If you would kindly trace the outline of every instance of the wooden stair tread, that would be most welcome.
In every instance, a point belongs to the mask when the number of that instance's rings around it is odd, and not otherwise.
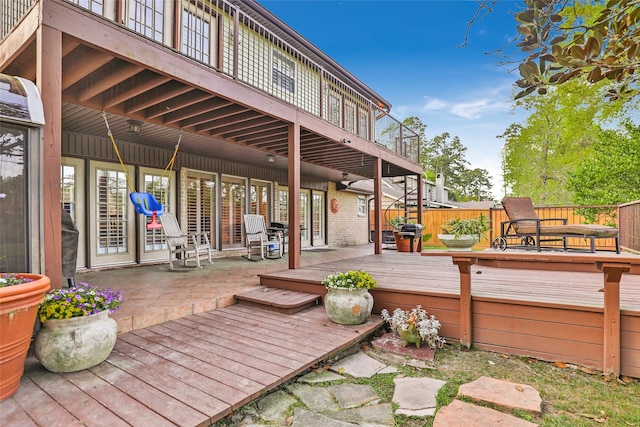
[[[263,287],[257,289],[234,295],[235,299],[240,303],[248,303],[251,305],[259,305],[267,307],[272,307],[284,310],[293,310],[297,308],[301,310],[317,304],[321,297],[317,294],[267,287]]]

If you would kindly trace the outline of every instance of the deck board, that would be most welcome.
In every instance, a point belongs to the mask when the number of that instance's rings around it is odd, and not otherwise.
[[[345,326],[332,323],[321,305],[290,315],[247,306],[233,305],[218,310],[192,315],[169,322],[119,335],[114,350],[105,362],[90,369],[73,373],[57,374],[48,372],[33,358],[28,358],[20,389],[11,397],[0,403],[0,425],[33,426],[161,426],[205,427],[209,425],[330,356],[356,343],[382,326],[382,321],[375,316],[363,325]]]

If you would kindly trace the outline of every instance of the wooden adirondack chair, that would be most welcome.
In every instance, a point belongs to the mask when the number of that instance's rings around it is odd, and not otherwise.
[[[164,231],[167,243],[169,247],[169,262],[170,270],[174,270],[173,261],[179,254],[184,266],[188,268],[188,261],[194,260],[197,268],[201,268],[200,260],[201,256],[206,256],[210,264],[213,264],[210,243],[207,233],[201,233],[185,235],[181,232],[176,216],[172,213],[165,212],[160,218]]]
[[[278,232],[269,232],[266,227],[265,219],[262,215],[250,214],[246,214],[244,218],[245,237],[247,250],[247,258],[250,259],[253,251],[259,248],[261,258],[265,260],[265,255],[272,258],[274,254],[278,257],[282,257],[284,247],[282,239],[282,233]]]

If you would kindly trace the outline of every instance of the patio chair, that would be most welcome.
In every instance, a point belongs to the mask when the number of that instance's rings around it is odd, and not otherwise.
[[[201,268],[200,260],[201,256],[205,256],[208,260],[210,264],[213,264],[210,243],[207,233],[200,233],[184,235],[181,231],[175,214],[166,212],[160,217],[169,250],[169,262],[170,270],[174,270],[173,262],[175,257],[179,257],[182,261],[184,266],[188,268],[188,261],[192,260],[196,262],[196,267]]]
[[[252,253],[258,248],[263,261],[267,256],[268,258],[283,257],[283,244],[282,233],[277,231],[267,231],[265,220],[262,215],[250,214],[245,214],[244,219],[245,235],[247,251],[247,257],[250,261]]]
[[[615,242],[616,253],[620,254],[618,228],[595,224],[568,224],[566,218],[538,218],[530,198],[505,197],[501,202],[509,219],[510,220],[501,222],[501,236],[496,238],[492,243],[492,248],[506,250],[508,242],[518,238],[524,247],[533,247],[540,252],[542,248],[541,243],[561,241],[564,251],[568,249],[567,238],[582,238],[590,240],[590,252],[595,253],[595,239],[602,238],[613,238]]]

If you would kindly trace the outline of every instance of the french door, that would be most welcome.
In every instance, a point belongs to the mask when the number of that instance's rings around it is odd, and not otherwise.
[[[157,201],[163,205],[165,212],[174,212],[176,188],[175,179],[175,173],[165,174],[163,170],[140,167],[138,187],[140,191],[152,194]],[[152,217],[148,217],[143,215],[137,215],[139,235],[138,243],[140,248],[140,261],[143,262],[162,260],[166,260],[168,256],[168,248],[162,228],[153,228],[149,229],[145,226],[152,222]],[[160,222],[159,217],[156,222]]]
[[[211,174],[189,171],[186,184],[186,230],[188,234],[209,233],[209,238],[212,249],[217,247],[218,240],[217,235],[217,199],[216,176]]]
[[[221,203],[221,235],[222,249],[228,249],[244,247],[243,216],[246,211],[246,180],[243,178],[227,176],[223,176],[221,183],[221,193],[220,197]]]
[[[122,170],[121,165],[101,162],[90,162],[90,185],[93,190],[90,194],[89,217],[93,225],[90,229],[90,247],[89,254],[91,267],[107,265],[136,263],[135,241],[135,211],[133,205],[129,200],[129,189],[127,176],[133,176],[134,170],[131,166],[126,166],[126,173]]]

